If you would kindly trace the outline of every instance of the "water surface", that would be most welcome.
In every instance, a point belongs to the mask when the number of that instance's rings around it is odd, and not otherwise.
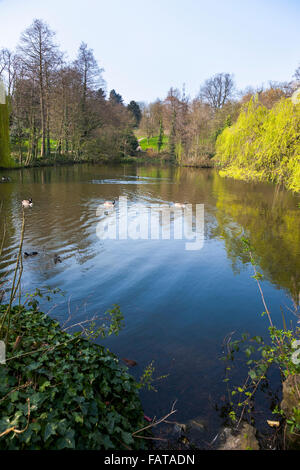
[[[226,402],[226,385],[224,381],[224,364],[221,360],[224,338],[233,331],[237,340],[241,331],[264,335],[268,326],[266,317],[261,317],[263,308],[251,267],[240,243],[241,233],[250,237],[261,270],[265,276],[264,293],[275,322],[281,325],[280,305],[287,311],[287,317],[294,318],[288,310],[299,299],[300,279],[300,254],[299,197],[270,184],[255,184],[220,178],[216,171],[158,166],[120,166],[78,165],[74,166],[19,170],[4,173],[12,177],[12,182],[0,185],[0,198],[3,202],[1,226],[6,219],[6,237],[0,274],[9,276],[13,269],[21,225],[21,199],[33,197],[34,207],[26,211],[26,233],[24,243],[24,252],[37,251],[37,256],[25,259],[22,286],[24,292],[31,292],[37,287],[45,286],[58,287],[67,293],[65,297],[56,296],[53,304],[42,303],[42,307],[63,323],[70,314],[74,323],[103,312],[114,304],[119,304],[125,318],[125,327],[118,337],[112,337],[104,341],[118,356],[136,360],[139,365],[131,371],[138,378],[149,362],[154,361],[155,376],[169,374],[167,378],[156,384],[157,392],[143,392],[142,397],[145,413],[150,416],[162,416],[168,412],[173,401],[177,399],[177,420],[182,422],[199,416],[205,424],[203,445],[214,437],[222,423],[222,418],[216,409]],[[139,202],[146,209],[155,204],[167,204],[171,206],[178,201],[205,205],[205,237],[203,249],[197,251],[186,251],[184,240],[100,240],[95,232],[100,218],[96,213],[98,206],[106,200],[117,200],[121,196],[126,196],[130,207]],[[244,379],[245,370],[235,372],[238,379]],[[63,262],[54,264],[54,254],[58,254]],[[258,412],[257,421],[265,422]],[[119,211],[117,203],[113,211]]]

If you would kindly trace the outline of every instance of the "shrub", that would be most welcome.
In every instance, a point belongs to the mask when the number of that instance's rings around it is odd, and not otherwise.
[[[239,179],[248,179],[269,180],[275,182],[283,182],[289,190],[300,191],[300,104],[294,105],[290,99],[282,99],[269,110],[253,98],[242,110],[237,121],[233,126],[225,128],[217,140],[215,158],[222,167],[221,176],[230,176]]]

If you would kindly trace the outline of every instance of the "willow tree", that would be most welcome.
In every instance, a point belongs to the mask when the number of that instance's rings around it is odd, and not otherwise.
[[[244,106],[235,124],[230,127],[226,127],[217,139],[215,160],[222,166],[220,176],[229,176],[237,179],[268,180],[285,184],[287,188],[300,193],[300,105],[289,98],[283,98],[269,110],[258,101],[257,97]]]
[[[3,83],[0,79],[0,167],[9,167],[13,166],[12,161],[10,157],[10,152],[9,131],[9,126],[8,107],[6,99],[5,88]]]

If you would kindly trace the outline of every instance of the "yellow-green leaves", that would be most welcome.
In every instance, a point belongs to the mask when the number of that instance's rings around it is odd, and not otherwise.
[[[255,99],[252,98],[242,110],[237,121],[233,126],[226,128],[217,139],[215,160],[219,162],[223,168],[220,172],[221,176],[228,176],[240,179],[248,179],[267,180],[284,183],[289,190],[300,191],[300,104],[294,104],[290,98],[283,98],[269,110]]]

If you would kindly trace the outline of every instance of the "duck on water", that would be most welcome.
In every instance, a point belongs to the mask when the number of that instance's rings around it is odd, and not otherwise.
[[[22,206],[25,207],[32,207],[33,204],[32,199],[33,198],[29,198],[29,199],[22,200]]]
[[[175,204],[174,202],[174,207],[179,208],[185,208],[187,204],[188,203],[182,203],[176,202]]]
[[[7,182],[11,182],[11,178],[9,177],[2,176],[0,182],[3,183]]]
[[[105,207],[113,207],[115,205],[116,201],[114,200],[112,201],[105,201],[104,204]]]

